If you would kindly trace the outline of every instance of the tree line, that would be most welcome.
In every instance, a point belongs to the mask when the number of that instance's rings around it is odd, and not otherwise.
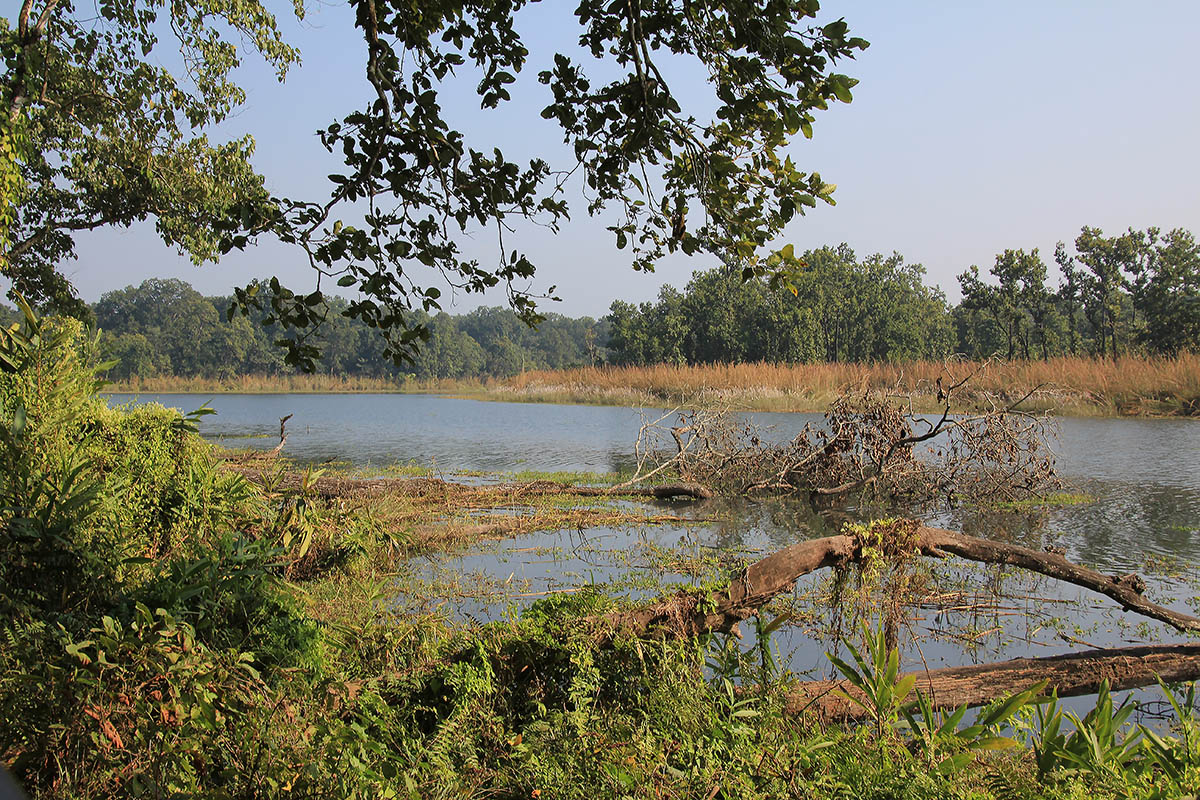
[[[394,364],[383,341],[363,322],[343,314],[350,302],[336,297],[313,343],[322,353],[317,369],[333,375],[430,379],[510,376],[527,370],[604,364],[625,365],[755,362],[890,362],[941,358],[956,352],[973,358],[1044,359],[1060,355],[1112,357],[1131,352],[1162,356],[1200,349],[1200,247],[1190,231],[1131,230],[1113,237],[1085,226],[1071,248],[1060,242],[1053,257],[1059,275],[1055,284],[1039,250],[1004,250],[985,273],[974,265],[959,276],[962,302],[950,304],[941,290],[925,283],[925,269],[896,254],[858,257],[847,244],[810,250],[797,258],[804,266],[783,285],[727,267],[697,272],[683,290],[664,285],[655,302],[614,302],[601,320],[551,314],[534,329],[509,308],[484,307],[461,315],[415,313],[414,323],[428,330],[411,363]],[[296,372],[277,343],[287,332],[270,314],[271,302],[249,315],[229,315],[233,297],[205,297],[181,279],[154,279],[105,294],[90,307],[105,357],[116,362],[108,374],[113,380],[164,375],[222,378],[237,375],[281,375]],[[265,283],[260,288],[268,298],[274,289]]]
[[[798,258],[803,266],[784,288],[773,288],[769,280],[744,280],[741,271],[729,267],[696,274],[682,292],[666,285],[653,303],[613,302],[610,314],[609,360],[615,364],[755,362],[891,362],[940,358],[957,353],[973,358],[1044,359],[1065,354],[1114,357],[1127,352],[1164,356],[1200,349],[1200,247],[1191,231],[1149,229],[1108,236],[1096,228],[1084,227],[1071,248],[1060,242],[1053,257],[1060,274],[1056,285],[1048,278],[1048,267],[1038,250],[1009,249],[998,255],[986,275],[975,265],[958,276],[963,300],[950,305],[941,290],[924,284],[924,267],[906,262],[900,254],[859,257],[845,244],[808,251]]]
[[[148,279],[140,285],[109,292],[89,307],[95,324],[103,333],[100,341],[101,355],[115,363],[106,375],[112,380],[160,376],[227,378],[239,375],[282,375],[296,373],[278,342],[287,332],[264,310],[245,315],[228,314],[233,298],[226,296],[206,297],[181,279]],[[573,367],[603,362],[605,355],[600,344],[607,338],[607,324],[588,317],[575,319],[552,313],[534,330],[527,325],[509,308],[486,307],[461,315],[415,313],[428,332],[413,362],[397,366],[385,351],[386,343],[365,322],[342,315],[349,301],[333,298],[329,315],[311,342],[322,351],[317,370],[338,376],[393,377],[412,375],[420,379],[508,376],[528,369]]]

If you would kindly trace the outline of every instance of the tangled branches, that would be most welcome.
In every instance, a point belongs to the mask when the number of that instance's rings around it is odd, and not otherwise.
[[[743,496],[761,493],[807,493],[813,498],[843,499],[863,493],[877,500],[911,504],[1010,501],[1039,494],[1057,486],[1053,455],[1045,444],[1050,433],[1047,419],[1006,407],[963,416],[951,414],[951,394],[964,380],[942,394],[945,403],[939,415],[928,416],[915,413],[907,396],[879,391],[843,396],[834,402],[820,425],[809,424],[789,442],[773,441],[754,424],[727,411],[699,411],[678,413],[678,424],[668,430],[674,445],[671,456],[661,456],[658,468],[672,464],[683,478],[726,494]],[[640,461],[644,461],[648,436],[645,428],[639,438]]]

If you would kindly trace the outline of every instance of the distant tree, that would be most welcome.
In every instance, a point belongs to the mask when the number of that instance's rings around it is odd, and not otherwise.
[[[758,331],[755,321],[756,312],[764,306],[764,285],[759,279],[744,280],[739,270],[718,268],[694,274],[678,304],[680,324],[686,322],[686,344],[683,355],[691,363],[741,362],[761,360],[766,357],[762,345],[755,341]]]
[[[1119,356],[1121,343],[1131,333],[1130,302],[1126,291],[1128,276],[1142,270],[1141,263],[1150,256],[1150,243],[1147,235],[1130,229],[1126,234],[1106,238],[1100,229],[1085,226],[1075,241],[1075,262],[1081,265],[1080,284],[1084,311],[1094,330],[1096,353],[1102,357],[1109,355],[1114,359]]]
[[[1200,248],[1193,234],[1183,229],[1174,229],[1159,239],[1157,230],[1152,229],[1146,233],[1150,246],[1150,257],[1135,263],[1132,282],[1133,304],[1143,319],[1138,339],[1152,352],[1168,354],[1200,350]]]
[[[483,374],[486,362],[486,354],[477,342],[457,325],[455,319],[442,311],[426,323],[430,336],[421,349],[413,365],[418,378],[460,378]]]
[[[125,380],[135,377],[153,377],[165,374],[171,374],[171,365],[168,357],[157,349],[143,333],[122,333],[102,339],[102,356],[116,363],[107,373],[107,377],[112,380]]]
[[[1055,299],[1067,321],[1069,336],[1069,351],[1072,356],[1077,355],[1079,342],[1078,323],[1082,300],[1083,280],[1080,270],[1071,256],[1067,254],[1064,243],[1058,242],[1056,247],[1055,260],[1062,276],[1061,283],[1055,295]]]

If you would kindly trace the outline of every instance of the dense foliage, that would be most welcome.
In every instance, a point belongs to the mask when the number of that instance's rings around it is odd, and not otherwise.
[[[1061,243],[1055,256],[1062,276],[1055,288],[1037,251],[1008,250],[997,256],[987,281],[974,266],[959,276],[963,298],[957,306],[948,306],[942,293],[923,284],[924,268],[906,264],[901,256],[874,255],[860,261],[846,245],[810,251],[798,256],[805,267],[793,280],[794,296],[757,281],[743,282],[736,271],[720,270],[696,274],[683,293],[665,286],[657,303],[630,304],[618,300],[611,308],[609,350],[612,364],[771,362],[895,362],[938,358],[957,352],[972,358],[1039,358],[1083,354],[1105,357],[1127,352],[1164,355],[1200,350],[1200,247],[1191,233],[1180,228],[1163,235],[1156,229],[1107,237],[1099,230],[1085,227],[1076,241],[1074,255]]]
[[[807,252],[800,257],[808,266],[794,281],[795,294],[771,289],[764,281],[745,281],[737,271],[719,270],[696,274],[683,293],[664,286],[657,303],[638,306],[619,301],[611,307],[610,359],[617,364],[749,362],[891,361],[941,357],[954,349],[944,295],[922,284],[923,268],[905,264],[902,256],[872,256],[860,262],[850,248],[843,246]]]
[[[117,362],[106,374],[111,379],[165,375],[223,378],[238,375],[277,375],[297,372],[274,341],[282,334],[277,323],[266,321],[262,312],[251,318],[235,316],[228,320],[224,313],[232,301],[227,297],[205,298],[183,281],[151,279],[141,285],[107,293],[90,309],[103,333],[101,344],[105,357]],[[324,372],[341,376],[391,377],[408,374],[423,379],[515,374],[525,369],[590,365],[602,361],[606,325],[589,318],[573,319],[551,314],[532,330],[509,308],[484,308],[454,318],[442,311],[432,317],[416,311],[430,334],[412,363],[398,369],[385,355],[384,343],[366,324],[336,315],[322,328],[320,342],[323,352],[319,367]],[[343,308],[348,302],[338,297],[330,301],[332,309]]]

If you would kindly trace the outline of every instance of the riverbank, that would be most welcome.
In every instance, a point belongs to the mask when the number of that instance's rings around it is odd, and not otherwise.
[[[726,364],[689,366],[605,367],[531,371],[506,379],[448,379],[424,381],[318,375],[244,376],[224,379],[162,377],[138,379],[111,384],[107,391],[150,394],[169,393],[431,393],[495,401],[625,406],[709,405],[752,411],[822,412],[845,390],[892,390],[909,395],[918,411],[939,409],[938,380],[945,386],[971,375],[957,396],[962,404],[978,408],[1007,405],[1026,396],[1022,409],[1074,416],[1200,416],[1200,356],[1187,354],[1172,358],[1125,357],[1115,360],[1072,357],[1005,363],[924,361],[898,364]]]

